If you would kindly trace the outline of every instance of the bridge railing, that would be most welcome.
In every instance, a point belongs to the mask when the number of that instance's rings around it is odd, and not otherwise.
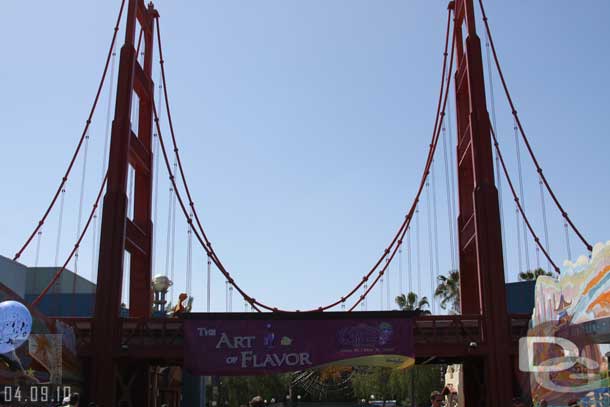
[[[123,318],[121,329],[121,344],[122,348],[126,349],[130,347],[164,346],[168,347],[175,346],[181,346],[183,338],[183,320],[176,318],[152,318],[148,319],[140,318]],[[68,317],[70,318],[58,318],[63,322],[72,326],[75,330],[77,350],[81,353],[86,353],[90,351],[93,339],[92,318]]]
[[[482,317],[478,315],[427,315],[415,317],[413,328],[415,347],[425,353],[433,352],[443,348],[446,353],[464,353],[466,349],[474,343],[482,350],[485,346],[485,338]],[[123,351],[136,352],[142,352],[142,357],[153,354],[152,349],[163,349],[167,352],[167,357],[174,358],[181,354],[183,341],[183,320],[179,318],[153,318],[149,319],[123,318],[121,329],[121,344]],[[76,336],[76,345],[80,355],[89,355],[92,348],[93,335],[91,318],[60,318],[61,321],[74,327]],[[520,337],[527,335],[527,330],[529,323],[529,315],[514,314],[509,316],[510,320],[510,331],[512,339],[515,343]]]
[[[458,344],[473,342],[481,343],[484,337],[482,330],[482,317],[479,315],[428,315],[415,318],[414,323],[414,333],[415,343]]]

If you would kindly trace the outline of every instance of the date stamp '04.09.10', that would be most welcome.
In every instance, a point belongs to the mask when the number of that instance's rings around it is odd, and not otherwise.
[[[65,386],[49,384],[29,384],[24,386],[12,385],[0,385],[0,405],[3,406],[5,405],[19,407],[50,406],[60,405],[66,398],[69,398],[72,392],[70,386]]]

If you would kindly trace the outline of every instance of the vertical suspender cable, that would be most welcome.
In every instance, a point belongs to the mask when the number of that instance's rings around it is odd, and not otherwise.
[[[173,186],[170,186],[169,191],[168,217],[166,240],[166,245],[165,268],[165,273],[163,274],[170,272],[170,276],[169,277],[171,281],[175,284],[174,279],[174,275],[169,271],[171,271],[170,266],[170,259],[171,237],[171,226],[172,220],[171,211],[173,191]],[[170,301],[174,302],[173,301],[174,295],[173,284],[169,289],[170,293],[169,294]]]
[[[384,308],[384,303],[383,299],[384,295],[384,289],[383,291],[384,285],[384,278],[383,275],[380,279],[380,287],[379,285],[380,293],[380,310],[383,310]]]
[[[535,232],[520,203],[519,197],[516,191],[509,175],[496,138],[492,128],[490,128],[492,137],[494,142],[494,146],[500,158],[501,165],[509,187],[512,194],[518,210],[534,242],[553,267],[556,273],[561,273],[559,268],[552,259],[549,254],[541,244],[538,236]]]
[[[565,237],[567,253],[567,257],[570,261],[572,258],[571,247],[569,237],[568,223],[564,219],[564,225]]]
[[[368,297],[365,296],[363,301],[362,302],[362,306],[365,311],[368,310]],[[368,290],[368,283],[365,283],[363,286],[363,295],[367,295],[366,294]]]
[[[96,94],[83,130],[78,143],[62,179],[47,209],[26,241],[12,259],[17,260],[23,253],[40,228],[42,227],[55,204],[57,199],[63,190],[70,174],[83,142],[96,109],[106,76],[111,56],[115,43],[124,7],[125,1],[123,0],[121,4],[114,29],[114,33],[112,39],[107,55],[101,79],[97,88]]]
[[[191,221],[188,226],[187,239],[187,262],[186,285],[186,292],[189,297],[192,295],[192,254],[193,252],[192,247],[193,243],[192,234],[193,232],[192,227],[192,223]],[[190,213],[190,218],[192,222],[192,219],[193,215]]]
[[[105,178],[108,161],[108,157],[107,159],[111,129],[111,113],[113,97],[116,54],[114,46],[113,46],[110,73],[110,83],[108,91],[108,99],[106,115],[104,148],[102,157],[101,176],[102,181]],[[98,209],[97,207],[94,216],[93,234],[92,261],[91,276],[93,280],[97,270],[99,250],[97,246],[99,216],[97,215]]]
[[[232,312],[233,298],[233,291],[234,289],[232,285],[229,285],[229,312]]]
[[[87,167],[88,151],[89,140],[90,138],[88,133],[85,137],[83,156],[83,162],[80,194],[79,201],[79,207],[78,211],[76,235],[75,239],[78,239],[81,230],[82,218],[82,211],[84,198]],[[78,270],[79,249],[77,249],[74,255],[74,265],[71,298],[72,296],[72,304],[73,314],[71,315],[76,315],[76,304],[75,300],[76,290],[76,285]]]
[[[35,267],[38,267],[39,261],[40,247],[41,241],[42,229],[40,229],[37,233],[37,239],[35,257]],[[33,276],[34,280],[34,287],[37,287],[37,272],[34,272]]]
[[[431,171],[432,197],[433,214],[434,226],[434,241],[435,257],[434,255],[435,263],[435,268],[434,279],[432,289],[432,298],[434,302],[435,284],[437,283],[439,274],[440,273],[439,258],[438,230],[437,212],[436,191],[434,169],[434,160],[431,166]]]
[[[518,206],[519,205],[515,204],[515,208],[516,230],[517,241],[518,257],[518,272],[525,271],[523,268],[522,250],[521,243],[521,232],[520,227],[521,227],[519,211]]]
[[[35,255],[35,267],[37,267],[39,263],[39,259],[40,249],[41,242],[42,230],[39,230],[37,233],[37,241]]]
[[[521,162],[518,128],[517,123],[515,118],[514,120],[514,131],[516,150],[518,169],[519,183],[520,197],[521,205],[525,211],[525,199],[523,187],[522,165]],[[528,240],[527,235],[527,231],[524,220],[522,220],[524,247],[525,272],[530,270],[529,255]]]
[[[365,311],[365,307],[366,297],[360,302],[361,311]],[[366,293],[366,282],[363,287],[363,295],[367,294]]]
[[[449,166],[447,151],[447,142],[446,125],[447,121],[443,121],[442,132],[443,148],[444,164],[446,184],[447,209],[449,233],[449,247],[451,266],[451,270],[457,270],[455,257],[454,226],[455,219],[452,212],[452,198],[450,185]]]
[[[456,176],[455,172],[458,165],[454,161],[454,157],[457,153],[457,151],[452,149],[449,155],[451,190],[451,197],[450,201],[452,209],[452,220],[454,227],[453,231],[454,233],[454,246],[453,248],[456,261],[457,269],[459,268],[458,242],[459,242],[458,236],[459,232],[457,226],[456,192],[455,182],[456,180]],[[452,131],[451,108],[452,104],[450,99],[448,103],[447,113],[448,131],[450,146],[457,146],[457,140],[453,139]],[[447,81],[450,81],[450,71],[447,76]],[[457,131],[456,136],[457,138]]]
[[[228,312],[229,305],[228,294],[228,290],[229,282],[227,279],[225,282],[225,312]]]
[[[76,237],[78,238],[81,229],[82,221],[82,212],[84,197],[87,166],[88,151],[89,139],[88,133],[85,138],[84,148],[83,155],[83,164],[82,171],[81,186],[79,202]],[[75,273],[77,269],[78,255],[78,249],[74,257],[75,258],[74,267],[75,267]]]
[[[488,37],[497,70],[507,99],[511,109],[511,112],[520,132],[527,151],[539,175],[557,208],[560,212],[566,223],[570,225],[579,238],[589,251],[592,251],[592,247],[572,221],[558,200],[545,177],[528,140],[520,120],[505,79],[499,61],[491,33],[487,16],[483,4],[483,0],[478,1],[480,8],[482,17]],[[546,252],[546,249],[542,251]]]
[[[387,285],[387,291],[386,308],[389,310],[391,306],[391,277],[389,263],[389,258],[386,258],[386,265],[387,263],[386,270],[387,276],[386,278],[387,282],[386,287]]]
[[[417,277],[417,294],[420,298],[422,295],[422,289],[421,284],[422,280],[421,271],[421,254],[420,233],[419,208],[417,208],[415,217],[416,219],[416,248],[417,254],[416,259],[417,257],[416,265],[417,271],[416,269]]]
[[[501,229],[502,246],[504,275],[505,281],[507,280],[508,264],[507,266],[506,246],[503,210],[502,187],[502,179],[500,171],[500,165],[499,158],[496,151],[494,151],[496,172],[496,183],[498,195]],[[491,108],[492,124],[498,138],[498,128],[496,122],[496,114],[492,70],[490,48],[489,37],[486,32],[486,54],[488,75],[487,76],[489,86],[490,104]]]
[[[407,231],[407,242],[408,248],[407,246],[408,264],[408,286],[406,294],[415,290],[414,289],[412,282],[413,273],[412,266],[412,259],[411,236],[411,228],[410,225]]]
[[[544,229],[545,246],[545,250],[549,253],[549,238],[547,218],[546,206],[543,183],[542,179],[539,176],[539,186],[541,202],[542,213]],[[551,271],[550,263],[547,259],[547,271]]]
[[[153,224],[156,228],[158,217],[158,185],[159,173],[158,169],[159,165],[159,142],[156,127],[153,133],[153,161],[154,183],[153,187],[154,195]],[[152,267],[153,273],[155,272],[157,257],[157,243],[158,239],[156,233],[153,233],[153,251],[151,255]],[[160,118],[161,96],[162,84],[161,75],[159,72],[158,99],[158,106],[157,110],[159,111],[158,117]],[[164,276],[167,271],[165,269]]]
[[[207,312],[210,312],[211,308],[211,259],[209,255],[207,257]]]
[[[60,208],[58,222],[58,230],[56,242],[56,250],[54,264],[55,268],[59,266],[58,261],[59,263],[59,252],[60,248],[63,218],[64,205],[65,197],[66,190],[64,186],[61,191],[60,204]]]
[[[172,194],[172,204],[170,209],[171,211],[171,237],[170,242],[171,248],[170,271],[172,278],[175,276],[175,251],[176,219],[176,205],[177,197],[176,199],[177,191]],[[176,168],[175,160],[174,163],[174,172]]]
[[[434,286],[434,257],[433,246],[432,227],[432,223],[431,216],[432,218],[431,208],[430,189],[429,180],[427,179],[425,184],[426,188],[426,198],[427,212],[426,210],[427,218],[428,234],[429,264],[430,286],[430,296],[428,297],[431,305],[431,309],[433,314],[435,313]]]
[[[404,293],[403,288],[403,279],[402,260],[402,242],[399,249],[398,262],[399,284],[399,295]]]

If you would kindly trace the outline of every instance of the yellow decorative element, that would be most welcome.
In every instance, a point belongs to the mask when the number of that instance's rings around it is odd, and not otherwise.
[[[340,380],[344,374],[348,374],[354,369],[350,366],[342,366],[332,365],[325,368],[321,369],[320,373],[320,377],[323,381],[332,380]]]
[[[28,368],[27,371],[26,370],[28,376],[33,377],[34,377],[35,372],[32,368]]]
[[[281,340],[281,345],[284,346],[290,346],[292,344],[293,340],[291,338],[284,336]]]
[[[415,362],[414,358],[402,355],[372,355],[368,356],[364,356],[340,360],[319,366],[321,369],[332,365],[336,367],[341,366],[358,367],[362,366],[371,367],[383,367],[399,369],[403,369],[410,368]]]

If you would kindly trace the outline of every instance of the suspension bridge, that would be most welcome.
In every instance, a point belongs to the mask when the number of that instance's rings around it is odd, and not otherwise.
[[[419,315],[414,322],[416,360],[460,361],[465,367],[465,397],[469,406],[495,399],[494,405],[507,405],[514,392],[517,340],[527,332],[529,315],[509,315],[506,308],[505,285],[506,262],[503,247],[517,245],[519,271],[530,271],[533,250],[536,267],[560,274],[559,254],[550,247],[550,213],[559,214],[568,259],[576,243],[590,253],[592,246],[556,193],[532,146],[503,71],[483,1],[457,0],[448,3],[437,104],[427,154],[416,192],[384,249],[363,275],[352,281],[349,289],[325,303],[302,310],[284,309],[267,298],[255,298],[237,277],[241,272],[230,270],[212,244],[200,213],[205,206],[194,203],[191,179],[186,172],[170,102],[171,86],[167,80],[160,12],[142,0],[122,0],[99,84],[80,136],[63,175],[43,213],[12,258],[17,262],[29,250],[38,265],[40,246],[52,215],[58,218],[55,259],[58,270],[29,305],[34,308],[55,289],[69,266],[74,270],[73,295],[78,274],[84,266],[78,260],[86,240],[92,245],[92,269],[98,269],[94,314],[92,318],[60,318],[75,328],[79,355],[84,361],[91,399],[103,406],[112,406],[121,398],[135,405],[156,405],[148,391],[150,366],[184,364],[183,320],[153,317],[152,281],[160,251],[166,251],[164,268],[172,281],[178,278],[174,265],[176,224],[181,218],[187,226],[187,254],[184,293],[193,294],[194,253],[201,250],[205,254],[206,310],[211,312],[211,278],[217,272],[225,283],[225,312],[233,312],[234,296],[242,301],[245,311],[284,313],[291,312],[368,311],[374,291],[381,297],[381,310],[392,304],[390,272],[397,269],[399,284],[421,294],[430,286],[433,315]],[[458,315],[441,315],[433,291],[440,275],[438,221],[445,216],[436,207],[444,187],[446,199],[450,268],[459,270],[461,303]],[[104,91],[108,89],[103,167],[92,203],[84,200],[91,125]],[[513,120],[513,136],[516,149],[517,174],[512,173],[498,136],[494,88],[490,82],[496,77]],[[77,233],[69,253],[60,253],[67,186],[78,191]],[[539,192],[540,228],[531,221],[531,207],[525,208],[524,183],[535,178]],[[169,200],[166,230],[159,230],[159,181],[165,177],[168,181]],[[517,241],[507,242],[503,226],[513,211]],[[428,247],[428,276],[415,275],[422,270],[423,242]],[[153,80],[155,51],[158,55],[158,81]],[[158,235],[166,234],[166,248],[159,246]],[[119,32],[124,23],[124,41],[119,49]],[[502,193],[512,200],[512,208],[503,203]],[[452,88],[456,106],[452,113],[450,100]],[[83,173],[74,171],[80,159]],[[482,27],[483,45],[476,27]],[[121,315],[123,302],[129,316]]]

